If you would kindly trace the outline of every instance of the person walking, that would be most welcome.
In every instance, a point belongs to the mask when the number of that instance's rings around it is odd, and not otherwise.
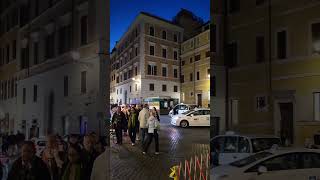
[[[156,131],[158,127],[159,129],[159,123],[156,117],[156,113],[153,109],[150,113],[150,115],[147,122],[148,134],[147,140],[146,141],[144,145],[143,152],[143,154],[146,154],[150,145],[152,142],[153,138],[155,138],[155,154],[159,154],[159,145],[157,132]]]
[[[47,143],[46,147],[43,152],[42,156],[42,160],[44,161],[48,168],[50,172],[51,178],[51,180],[58,180],[62,173],[62,167],[64,162],[60,159],[59,152],[59,148],[56,136],[52,135],[49,135],[47,138]]]
[[[136,135],[136,131],[138,124],[138,113],[134,107],[133,106],[130,110],[130,112],[128,124],[129,136],[131,140],[132,144],[133,147],[135,145]]]
[[[147,123],[149,116],[148,104],[145,104],[143,108],[140,112],[138,118],[138,119],[140,123],[141,136],[142,146],[144,146],[146,136],[148,128],[147,127]]]
[[[121,107],[119,106],[116,113],[113,115],[112,120],[112,124],[115,130],[117,139],[117,144],[122,144],[122,133],[123,125],[125,120],[125,116],[123,112],[121,111]]]
[[[49,170],[44,162],[40,158],[36,156],[36,151],[34,143],[31,141],[25,141],[22,146],[21,155],[13,164],[12,167],[9,172],[8,176],[8,180],[49,180],[51,179]]]
[[[84,167],[84,180],[90,180],[90,176],[92,171],[93,164],[95,160],[98,156],[99,155],[94,148],[95,142],[94,137],[91,135],[85,135],[83,141],[83,145],[84,147],[81,153],[81,159],[83,163]]]
[[[155,111],[157,120],[160,122],[160,117],[156,108],[157,107],[153,107],[153,111]]]
[[[139,136],[140,128],[140,122],[138,118],[137,119],[136,134],[138,134],[138,136],[136,136],[136,140],[139,141],[140,140]],[[141,111],[137,103],[133,108],[135,109],[139,117],[140,110]]]
[[[85,180],[84,169],[83,163],[81,161],[81,148],[79,145],[75,144],[71,144],[69,147],[68,152],[68,163],[64,169],[65,169],[63,174],[62,176],[62,180]]]

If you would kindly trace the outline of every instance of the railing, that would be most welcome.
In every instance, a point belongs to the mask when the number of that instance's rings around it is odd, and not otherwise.
[[[188,160],[187,159],[183,162],[179,162],[181,163],[177,166],[176,166],[171,169],[173,171],[170,177],[175,179],[176,180],[210,180],[210,153],[208,152],[209,153],[205,153],[198,155],[196,155]]]

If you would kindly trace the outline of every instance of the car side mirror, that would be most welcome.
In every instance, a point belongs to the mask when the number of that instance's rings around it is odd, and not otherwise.
[[[266,167],[264,166],[259,166],[258,171],[258,175],[260,175],[267,172],[268,171]]]

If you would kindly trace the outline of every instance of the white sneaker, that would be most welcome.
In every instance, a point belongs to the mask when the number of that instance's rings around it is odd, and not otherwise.
[[[155,152],[156,155],[159,155],[159,152]]]
[[[138,138],[135,139],[138,141],[140,141],[140,139]]]
[[[132,143],[132,146],[135,146],[135,143]]]
[[[146,152],[143,152],[143,154],[146,154]]]

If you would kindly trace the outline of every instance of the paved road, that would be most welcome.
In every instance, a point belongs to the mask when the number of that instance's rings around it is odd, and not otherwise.
[[[160,148],[160,155],[154,155],[154,141],[150,146],[149,151],[147,155],[143,155],[139,145],[132,147],[128,136],[124,138],[124,144],[120,146],[115,144],[111,143],[111,179],[128,180],[126,179],[135,180],[158,180],[156,179],[163,180],[169,179],[170,167],[178,164],[185,159],[188,159],[192,156],[209,150],[209,138],[210,134],[209,127],[196,127],[184,129],[179,127],[173,127],[170,123],[170,118],[167,116],[161,116],[161,131],[159,132]]]

